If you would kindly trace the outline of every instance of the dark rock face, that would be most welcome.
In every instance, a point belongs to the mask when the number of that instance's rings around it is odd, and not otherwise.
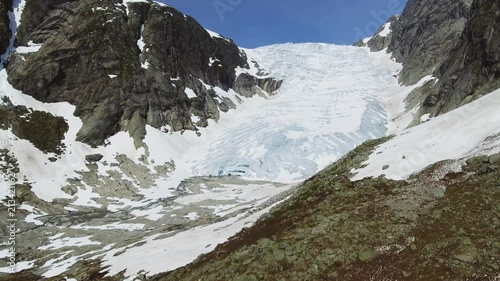
[[[26,1],[21,20],[21,24],[18,28],[14,44],[14,46],[21,46],[26,45],[31,39],[35,42],[44,42],[53,32],[57,32],[61,27],[61,26],[67,19],[69,10],[62,8],[68,6],[60,6],[62,4],[69,2],[74,2],[77,0],[45,0],[43,1]],[[58,5],[62,9],[55,9]],[[50,17],[50,21],[45,20]]]
[[[392,31],[393,35],[388,51],[393,53],[394,58],[403,64],[403,69],[400,75],[400,82],[406,85],[415,84],[422,78],[433,73],[436,69],[447,57],[450,52],[455,46],[465,26],[466,20],[472,0],[409,0],[399,20],[392,25]]]
[[[61,154],[65,148],[63,142],[65,134],[69,128],[64,118],[54,116],[48,113],[29,109],[24,106],[14,106],[7,98],[2,106],[0,104],[0,129],[5,130],[10,129],[16,137],[29,141],[37,148],[45,153],[52,153]]]
[[[244,74],[239,75],[235,82],[234,89],[243,96],[247,97],[251,97],[255,95],[264,95],[264,92],[273,93],[281,87],[282,81],[278,81],[271,78],[267,78],[261,79],[255,77],[248,74]]]
[[[492,91],[500,87],[500,0],[474,0],[466,26],[456,46],[434,74],[441,79],[427,98],[424,103],[425,110],[434,115],[445,113]]]
[[[9,44],[11,36],[10,23],[8,15],[8,11],[13,9],[12,8],[12,4],[13,6],[12,0],[0,0],[0,55],[5,53]]]
[[[212,36],[192,18],[185,16],[171,7],[151,2],[137,2],[124,5],[121,0],[100,1],[94,0],[77,1],[61,0],[40,1],[27,0],[26,6],[16,44],[23,45],[30,41],[43,44],[39,51],[25,56],[15,55],[11,57],[8,69],[10,83],[15,87],[43,102],[68,102],[76,106],[75,115],[81,117],[84,124],[77,136],[78,140],[95,146],[103,143],[105,139],[120,131],[128,131],[139,146],[145,134],[146,124],[159,129],[167,124],[173,131],[196,130],[196,126],[207,126],[207,119],[219,119],[219,111],[226,111],[235,106],[227,97],[218,99],[215,93],[207,84],[227,90],[235,86],[235,67],[248,68],[246,55],[230,40]],[[196,98],[190,98],[184,93],[187,87],[196,93]],[[192,114],[198,116],[200,121],[195,125],[191,119]]]
[[[373,51],[383,50],[389,39],[388,51],[392,53],[394,58],[404,66],[398,79],[405,85],[413,85],[429,74],[440,79],[438,81],[432,81],[414,91],[410,96],[412,103],[412,107],[422,105],[415,120],[422,115],[430,113],[432,117],[448,112],[500,87],[499,71],[500,51],[500,0],[447,0],[443,1],[433,0],[409,0],[399,20],[391,20],[391,38],[380,38],[376,34],[368,43],[356,42],[355,46],[368,46]]]

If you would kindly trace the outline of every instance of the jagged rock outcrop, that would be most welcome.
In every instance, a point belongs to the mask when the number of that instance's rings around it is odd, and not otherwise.
[[[0,106],[0,130],[11,130],[13,134],[17,137],[28,141],[41,151],[45,153],[50,153],[61,154],[65,148],[63,142],[65,133],[68,131],[69,127],[64,118],[54,116],[48,113],[29,109],[24,106],[14,106],[9,99],[4,97]]]
[[[13,6],[12,0],[0,0],[0,55],[5,53],[9,45],[10,40],[11,36],[10,23],[8,13],[9,10],[12,10],[12,4]]]
[[[247,97],[251,97],[255,95],[261,95],[261,96],[265,95],[264,91],[265,93],[273,93],[281,87],[282,81],[278,81],[272,78],[257,78],[248,74],[242,73],[244,74],[239,75],[235,82],[234,89],[243,96]]]
[[[403,64],[403,68],[400,74],[400,82],[406,85],[415,84],[422,78],[433,73],[443,62],[447,57],[450,52],[455,46],[464,28],[469,10],[472,0],[409,0],[400,18],[400,20],[391,25],[392,31],[392,39],[388,49],[393,55],[395,59]]]
[[[221,111],[226,111],[235,106],[228,98],[218,97],[212,86],[227,90],[234,88],[236,79],[235,68],[248,68],[246,55],[229,39],[211,35],[193,19],[166,5],[149,1],[124,3],[120,0],[103,1],[97,0],[74,1],[70,0],[53,0],[42,2],[34,0],[27,0],[15,45],[25,45],[30,42],[42,44],[40,50],[32,54],[11,56],[8,69],[10,83],[15,87],[43,102],[68,102],[76,106],[75,115],[81,117],[83,125],[78,135],[78,140],[95,146],[103,143],[105,139],[122,130],[128,131],[139,146],[145,134],[145,125],[161,128],[167,125],[174,131],[197,130],[197,126],[207,126],[207,119],[218,119]],[[189,87],[197,97],[188,97],[185,92]],[[199,118],[195,125],[191,118],[192,114]]]
[[[410,0],[398,20],[390,19],[391,34],[385,38],[379,38],[378,34],[384,29],[383,25],[374,37],[366,42],[361,41],[354,44],[356,46],[368,46],[373,51],[383,50],[389,39],[388,50],[396,60],[404,65],[398,78],[402,84],[411,85],[420,81],[424,77],[430,75],[440,79],[430,81],[413,91],[406,100],[408,109],[419,107],[412,125],[420,123],[420,115],[429,114],[433,117],[452,110],[500,87],[499,76],[500,39],[500,5],[498,0],[472,0],[446,1],[428,0],[422,1]]]
[[[29,41],[38,42],[44,42],[52,35],[58,32],[68,20],[69,16],[73,14],[77,3],[70,5],[69,4],[62,6],[62,4],[73,2],[79,2],[76,0],[46,0],[44,1],[27,1],[23,10],[23,16],[21,20],[21,24],[17,30],[14,46],[26,46]]]
[[[392,27],[399,21],[400,15],[393,15],[387,22],[387,23],[379,28],[373,37],[372,37],[365,43],[364,39],[357,42],[353,44],[353,46],[362,47],[369,47],[371,52],[377,52],[385,49],[389,47],[389,46],[392,41],[393,36]]]
[[[500,0],[474,0],[466,26],[458,42],[447,58],[437,70],[434,75],[440,79],[423,104],[426,111],[434,116],[445,113],[473,100],[500,87]]]

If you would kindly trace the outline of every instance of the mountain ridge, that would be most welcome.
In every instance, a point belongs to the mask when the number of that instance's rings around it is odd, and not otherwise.
[[[262,280],[363,280],[367,278],[397,280],[497,280],[500,276],[498,199],[500,134],[496,83],[498,67],[498,1],[410,1],[402,15],[393,17],[361,48],[323,44],[276,45],[253,50],[241,50],[230,40],[203,28],[193,19],[168,6],[149,1],[50,0],[46,2],[27,0],[11,59],[0,73],[0,91],[4,97],[0,106],[0,164],[3,173],[19,175],[15,199],[18,204],[18,274],[0,275],[0,280]],[[49,138],[36,138],[50,124],[58,124]],[[153,105],[169,109],[157,121]],[[385,53],[391,45],[401,54]],[[463,100],[463,93],[481,92]],[[180,38],[175,42],[164,42],[165,38]],[[0,270],[9,269],[1,259]],[[2,209],[0,219],[9,215]]]

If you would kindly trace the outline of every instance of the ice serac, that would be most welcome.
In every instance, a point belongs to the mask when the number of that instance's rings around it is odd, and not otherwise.
[[[0,0],[0,55],[5,53],[9,45],[10,40],[11,36],[10,23],[8,15],[8,11],[12,9],[12,4],[13,6],[12,0]]]
[[[393,55],[397,61],[403,63],[403,68],[400,75],[400,82],[406,85],[410,85],[414,84],[427,75],[431,75],[434,71],[446,58],[455,45],[463,30],[466,22],[468,13],[472,0],[409,0],[401,16],[399,21],[395,22],[391,27],[393,33],[391,42],[388,49]]]
[[[229,39],[211,35],[193,19],[166,5],[152,1],[106,1],[88,0],[82,1],[60,0],[41,1],[27,0],[16,42],[17,47],[41,43],[41,48],[36,52],[11,55],[8,69],[9,81],[14,87],[42,102],[68,102],[76,106],[75,115],[81,118],[84,124],[78,135],[78,140],[96,146],[104,143],[106,139],[120,131],[127,131],[134,137],[136,145],[140,145],[146,132],[145,126],[149,125],[155,128],[167,128],[174,131],[195,130],[208,125],[207,119],[218,119],[221,112],[236,107],[230,100],[218,97],[206,84],[228,91],[235,86],[237,68],[248,68],[246,55]],[[197,97],[187,97],[186,89],[192,90]],[[192,119],[193,114],[199,118],[195,125]],[[253,79],[249,83],[263,83],[258,79]]]

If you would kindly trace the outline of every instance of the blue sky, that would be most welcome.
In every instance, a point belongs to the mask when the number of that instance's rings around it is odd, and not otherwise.
[[[280,0],[208,0],[200,1],[178,0],[160,0],[195,18],[205,27],[232,39],[240,46],[250,48],[278,43],[321,42],[339,44],[350,44],[364,37],[371,36],[387,19],[390,15],[400,13],[406,4],[406,0],[326,0],[318,1]]]

